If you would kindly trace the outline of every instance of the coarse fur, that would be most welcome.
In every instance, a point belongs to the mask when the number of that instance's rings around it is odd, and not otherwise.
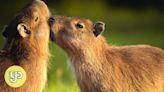
[[[51,25],[51,30],[53,31],[55,39],[54,42],[58,44],[62,48],[66,51],[73,66],[81,92],[164,92],[164,52],[162,49],[146,45],[125,46],[121,47],[113,46],[108,45],[106,41],[99,31],[99,34],[94,35],[96,29],[94,29],[96,24],[93,24],[90,20],[81,18],[68,17],[62,16],[57,16],[53,18],[55,19],[55,23]],[[104,25],[101,23],[98,24]]]
[[[49,51],[48,47],[49,37],[50,32],[48,22],[47,22],[50,15],[50,13],[47,6],[43,1],[39,0],[32,0],[26,7],[21,10],[9,24],[6,28],[3,34],[6,38],[6,43],[3,48],[0,52],[0,92],[42,92],[43,89],[45,85],[47,77],[47,65],[49,57]],[[18,65],[22,67],[26,71],[27,79],[23,86],[17,88],[13,88],[7,85],[4,79],[4,74],[7,69],[8,68],[14,65]],[[20,30],[20,32],[17,31]]]

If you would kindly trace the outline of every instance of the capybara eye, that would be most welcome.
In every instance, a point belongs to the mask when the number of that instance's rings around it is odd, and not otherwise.
[[[48,20],[49,27],[50,26],[51,26],[55,23],[55,19],[52,17],[51,16]]]
[[[79,23],[78,23],[75,25],[77,29],[82,29],[83,27],[84,26]]]
[[[39,18],[40,17],[36,17],[35,20],[35,22],[37,22]]]

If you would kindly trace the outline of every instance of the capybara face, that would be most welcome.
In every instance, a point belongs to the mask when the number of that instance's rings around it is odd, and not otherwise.
[[[50,14],[48,8],[44,2],[40,0],[35,0],[28,5],[22,10],[18,13],[18,14],[10,23],[6,28],[4,32],[3,31],[3,36],[7,37],[5,38],[9,38],[13,39],[11,38],[17,37],[25,39],[33,39],[48,40],[49,38],[49,30],[48,19]]]
[[[76,48],[82,45],[88,44],[87,43],[90,41],[95,41],[99,35],[103,32],[104,28],[104,23],[100,22],[96,22],[94,25],[90,20],[82,18],[77,18],[62,16],[57,16],[53,18],[55,21],[54,23],[50,23],[51,27],[51,30],[53,33],[51,36],[52,39],[51,40],[55,41],[57,44],[65,49],[70,48],[74,48],[74,47]],[[51,19],[52,21],[52,18]]]

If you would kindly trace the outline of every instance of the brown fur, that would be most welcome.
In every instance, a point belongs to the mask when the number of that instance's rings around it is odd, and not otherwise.
[[[91,21],[87,19],[67,17],[56,16],[54,25],[52,26],[52,30],[55,35],[55,42],[66,51],[73,66],[81,92],[164,92],[164,51],[158,48],[145,45],[127,46],[122,47],[110,46],[108,45],[103,36],[100,35],[96,38],[93,33],[93,25]],[[74,26],[78,23],[80,23],[85,27],[82,29],[78,29]]]
[[[48,43],[49,41],[49,26],[47,22],[47,21],[49,17],[49,12],[48,8],[44,2],[40,0],[34,0],[29,4],[22,10],[20,12],[11,22],[6,29],[5,32],[8,35],[6,43],[4,47],[0,52],[0,92],[41,92],[43,89],[45,85],[46,81],[47,70],[47,66],[49,55]],[[24,85],[18,88],[13,88],[9,86],[5,83],[4,76],[4,74],[7,68],[8,68],[13,65],[18,65],[24,68],[27,74],[27,79]],[[26,38],[22,38],[18,33],[16,28],[19,23],[24,23],[30,28],[31,34],[30,36]],[[38,21],[37,22],[35,21],[36,17],[38,17]]]

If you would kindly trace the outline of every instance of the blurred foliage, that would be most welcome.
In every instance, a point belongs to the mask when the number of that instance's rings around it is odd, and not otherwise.
[[[128,45],[143,44],[147,44],[159,47],[164,49],[164,0],[44,0],[48,5],[53,15],[61,15],[72,16],[83,17],[88,18],[95,22],[99,20],[104,21],[106,24],[106,30],[104,34],[108,42],[112,45]],[[45,92],[78,92],[78,88],[76,82],[73,72],[71,72],[71,66],[68,64],[67,59],[66,53],[59,47],[52,43],[50,43],[50,50],[53,56],[52,55],[51,61],[49,65],[48,80],[48,84],[45,90]],[[13,18],[15,14],[29,2],[29,0],[1,0],[0,3],[0,30],[3,30],[3,27]],[[2,47],[4,43],[3,44],[4,40],[3,37],[0,37],[0,47]]]

